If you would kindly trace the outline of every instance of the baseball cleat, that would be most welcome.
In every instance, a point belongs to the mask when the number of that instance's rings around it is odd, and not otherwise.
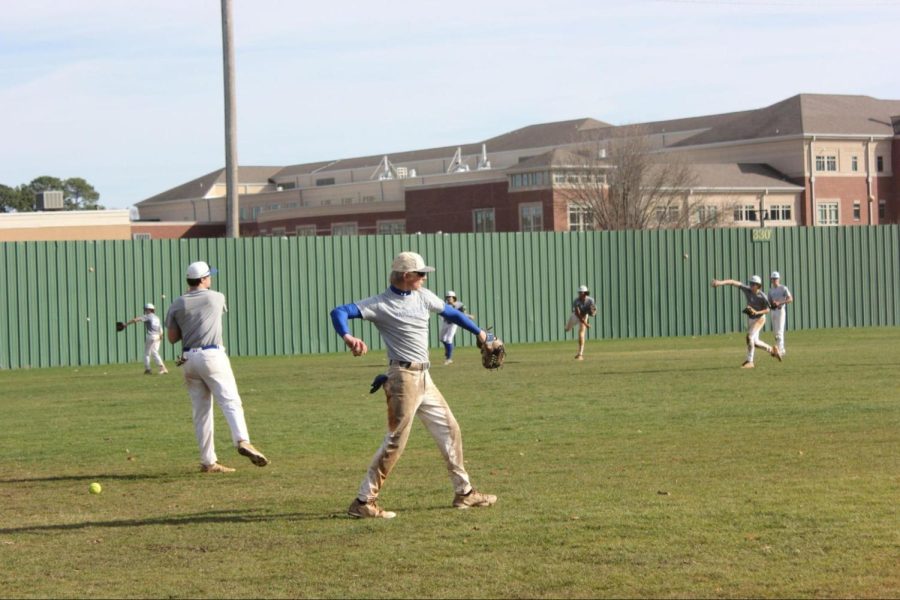
[[[363,502],[358,499],[354,499],[347,511],[348,515],[355,518],[376,518],[391,519],[396,517],[396,513],[391,511],[385,511],[378,505],[376,500],[372,500],[367,502]]]
[[[200,471],[204,473],[230,473],[235,472],[235,469],[227,467],[218,463],[215,463],[210,465],[200,464]]]
[[[263,467],[269,464],[269,460],[251,444],[245,440],[238,443],[238,452],[243,456],[248,457],[253,464],[259,467]]]
[[[151,369],[145,369],[144,374],[145,375],[152,375],[152,373]]]
[[[379,390],[385,383],[389,377],[385,374],[378,374],[374,379],[371,385],[370,394],[372,394]]]
[[[453,360],[451,359],[446,359],[444,362],[444,366],[449,365],[453,363]]]
[[[751,369],[755,367],[754,363],[750,361],[745,361],[741,366],[741,368],[746,369]]]
[[[497,495],[485,494],[477,491],[473,488],[468,494],[456,494],[453,501],[453,507],[460,509],[468,509],[474,507],[488,507],[493,505],[497,500]]]

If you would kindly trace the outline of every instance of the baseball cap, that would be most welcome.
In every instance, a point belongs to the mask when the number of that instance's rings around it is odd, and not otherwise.
[[[147,303],[144,305],[144,309],[147,310],[147,309],[151,310],[155,310],[155,306],[151,303]]]
[[[761,276],[756,275],[752,275],[749,280],[751,284],[757,284],[762,285],[762,281],[760,277]]]
[[[197,261],[189,265],[186,272],[186,277],[189,279],[200,279],[209,275],[213,275],[217,273],[217,269],[210,267],[205,261]]]
[[[580,285],[578,289],[578,291],[579,293],[584,292],[586,292],[585,293],[589,291],[588,287],[585,285]]]
[[[448,290],[445,294],[445,297],[457,297],[456,292],[452,290]]]
[[[777,271],[772,271],[771,276],[770,274],[770,279],[780,279],[780,273]]]
[[[408,272],[434,272],[435,268],[430,266],[426,266],[422,256],[414,252],[405,251],[398,254],[395,258],[392,264],[391,270],[395,272],[407,273]]]

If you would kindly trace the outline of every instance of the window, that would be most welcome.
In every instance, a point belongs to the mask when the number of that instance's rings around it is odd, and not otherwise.
[[[886,200],[879,200],[878,210],[878,214],[879,222],[883,222],[886,218],[886,208],[887,203]]]
[[[491,208],[486,208],[482,209],[477,209],[473,210],[473,231],[477,233],[490,233],[496,231],[495,222],[495,209]]]
[[[754,222],[758,221],[756,205],[745,205],[735,208],[734,213],[734,221],[739,222],[739,221],[746,222]]]
[[[322,178],[316,179],[316,186],[321,186],[334,185],[335,183],[335,179],[334,177],[330,177],[328,178]]]
[[[272,235],[275,236],[284,236],[286,232],[286,231],[285,227],[273,227],[272,230]]]
[[[374,202],[376,198],[375,197],[374,195],[365,195],[361,197],[362,202],[367,203]]]
[[[679,217],[680,211],[678,206],[665,206],[661,207],[657,207],[655,211],[657,222],[659,225],[672,224],[677,222]]]
[[[851,171],[856,172],[858,171],[858,156],[854,155],[852,156],[851,157]]]
[[[884,170],[884,163],[883,156],[877,156],[876,159],[876,168],[877,172],[883,172]]]
[[[354,199],[352,196],[350,197],[342,197],[339,202],[343,205],[349,205],[353,203]]]
[[[768,212],[770,220],[781,221],[790,221],[792,218],[792,209],[791,205],[774,205],[770,207]]]
[[[839,225],[839,207],[838,202],[820,202],[817,206],[817,225],[830,226]]]
[[[256,206],[252,208],[252,217],[255,221],[262,210],[262,206]]]
[[[859,201],[854,201],[853,206],[853,221],[859,221],[861,217],[861,206]]]
[[[565,173],[558,172],[554,172],[552,175],[554,184],[564,184],[566,180],[566,176]]]
[[[317,234],[317,230],[316,225],[309,224],[307,225],[297,225],[295,228],[295,236],[314,236]]]
[[[718,220],[718,210],[716,206],[710,205],[699,205],[696,210],[697,222],[703,224],[715,224]]]
[[[152,239],[152,237],[150,233],[133,233],[131,238],[135,241],[142,240],[148,240]]]
[[[586,231],[595,229],[593,210],[588,206],[576,204],[569,204],[568,209],[569,231]]]
[[[405,233],[405,220],[400,219],[398,220],[381,220],[377,221],[376,233],[380,235],[386,235],[401,234]]]
[[[833,172],[837,171],[837,160],[835,155],[820,155],[816,157],[816,171],[828,171]]]
[[[356,222],[348,222],[344,223],[332,223],[332,235],[356,235],[358,232],[358,226]]]
[[[520,224],[520,231],[525,232],[534,232],[543,230],[543,207],[541,203],[529,203],[525,204],[521,204],[519,208]]]

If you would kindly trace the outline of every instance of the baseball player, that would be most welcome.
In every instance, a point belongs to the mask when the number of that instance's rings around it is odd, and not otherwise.
[[[793,303],[794,299],[789,289],[780,283],[780,273],[777,271],[773,271],[770,276],[770,289],[768,293],[770,303],[772,326],[778,351],[782,357],[786,354],[784,339],[784,335],[786,323],[786,318],[787,304]]]
[[[415,415],[421,419],[436,442],[445,462],[455,493],[452,506],[462,509],[491,506],[497,501],[497,496],[478,492],[472,487],[464,462],[460,428],[442,394],[434,384],[429,373],[428,331],[431,313],[436,313],[474,334],[484,343],[488,335],[464,314],[424,287],[427,275],[435,269],[426,265],[423,258],[415,252],[400,252],[392,262],[389,288],[382,293],[363,300],[337,307],[331,311],[331,318],[335,329],[356,357],[368,352],[367,343],[351,334],[348,320],[360,318],[372,322],[378,330],[387,348],[389,367],[385,384],[388,414],[388,430],[363,479],[356,497],[348,509],[348,515],[357,518],[393,518],[397,513],[381,509],[377,500],[383,485],[405,448]]]
[[[169,373],[159,353],[159,349],[162,337],[162,329],[159,317],[155,313],[155,306],[151,303],[144,304],[144,314],[133,318],[125,323],[126,326],[134,324],[139,322],[143,322],[145,327],[145,353],[144,357],[145,375],[151,375],[151,356],[160,370],[157,372],[161,375]]]
[[[458,325],[445,317],[442,317],[442,323],[440,331],[440,340],[444,346],[445,350],[445,358],[444,365],[448,365],[453,363],[452,356],[454,348],[454,339],[458,329]],[[475,319],[474,315],[465,312],[465,307],[463,303],[457,299],[456,292],[452,290],[446,292],[444,300],[446,304],[465,314],[470,319]]]
[[[595,300],[589,295],[589,289],[585,284],[578,287],[578,295],[574,300],[572,304],[572,313],[565,327],[565,331],[569,332],[578,324],[578,351],[575,356],[575,360],[583,361],[583,355],[587,328],[591,328],[588,322],[589,317],[595,315],[597,310]]]
[[[769,299],[762,290],[762,279],[757,275],[752,275],[748,286],[737,280],[713,280],[711,284],[713,288],[729,285],[739,288],[744,294],[747,300],[748,304],[744,311],[748,317],[747,334],[746,338],[747,344],[747,355],[742,367],[747,369],[754,368],[754,355],[756,346],[763,349],[781,362],[782,358],[777,348],[771,346],[760,340],[759,336],[766,320],[765,315],[770,312]]]
[[[236,470],[218,463],[214,443],[213,396],[222,410],[230,429],[233,442],[240,454],[247,457],[256,466],[263,467],[270,463],[268,459],[251,444],[240,397],[229,359],[222,344],[222,316],[227,310],[224,294],[211,290],[212,276],[216,271],[200,260],[189,265],[186,274],[189,290],[173,302],[168,311],[166,321],[168,339],[172,344],[182,341],[182,354],[179,363],[183,366],[185,382],[193,405],[193,422],[201,456],[200,471],[206,473],[228,473]]]

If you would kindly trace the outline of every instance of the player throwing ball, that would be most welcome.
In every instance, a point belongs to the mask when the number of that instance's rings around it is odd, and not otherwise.
[[[589,317],[594,316],[597,311],[595,300],[589,295],[589,289],[585,284],[578,287],[578,295],[574,300],[572,304],[572,313],[565,327],[565,331],[569,333],[577,324],[578,328],[578,351],[575,356],[575,360],[583,361],[583,356],[587,329],[591,327],[588,321]]]
[[[125,323],[126,326],[140,322],[144,323],[146,335],[145,333],[144,375],[148,375],[152,374],[151,365],[151,356],[158,366],[160,375],[169,374],[159,353],[159,349],[162,337],[162,329],[160,319],[155,313],[155,307],[151,302],[144,305],[144,314],[133,318]]]
[[[462,440],[459,426],[442,394],[434,384],[429,373],[428,329],[431,313],[437,313],[477,336],[483,344],[488,335],[466,316],[424,287],[427,275],[435,269],[425,265],[424,258],[413,252],[400,252],[392,262],[389,288],[380,294],[357,302],[339,306],[331,311],[331,318],[335,329],[356,357],[368,352],[367,343],[351,334],[348,320],[360,318],[372,322],[378,330],[387,348],[389,368],[384,386],[387,397],[388,429],[381,446],[374,456],[356,497],[348,509],[348,515],[357,518],[393,518],[397,513],[381,509],[377,502],[382,486],[404,450],[415,415],[421,419],[436,442],[446,464],[455,492],[452,506],[462,509],[491,506],[497,501],[497,496],[478,492],[473,488],[464,465]]]
[[[231,431],[233,443],[239,453],[259,467],[265,467],[270,461],[251,444],[240,397],[231,365],[222,342],[222,314],[227,311],[224,294],[210,289],[214,272],[205,261],[190,264],[186,273],[188,291],[174,301],[167,312],[166,323],[168,340],[174,344],[182,340],[182,353],[180,363],[183,367],[185,382],[193,405],[193,422],[201,456],[200,470],[205,473],[228,473],[236,470],[218,463],[214,442],[213,397],[220,406]]]
[[[748,319],[746,340],[747,344],[747,353],[745,362],[742,364],[742,368],[754,368],[754,354],[757,347],[764,349],[772,356],[780,361],[783,359],[777,349],[761,341],[759,337],[766,320],[765,315],[770,312],[769,299],[762,290],[762,280],[758,275],[752,275],[748,286],[737,280],[713,280],[711,284],[713,288],[729,285],[739,288],[745,296],[748,304],[743,310]]]

